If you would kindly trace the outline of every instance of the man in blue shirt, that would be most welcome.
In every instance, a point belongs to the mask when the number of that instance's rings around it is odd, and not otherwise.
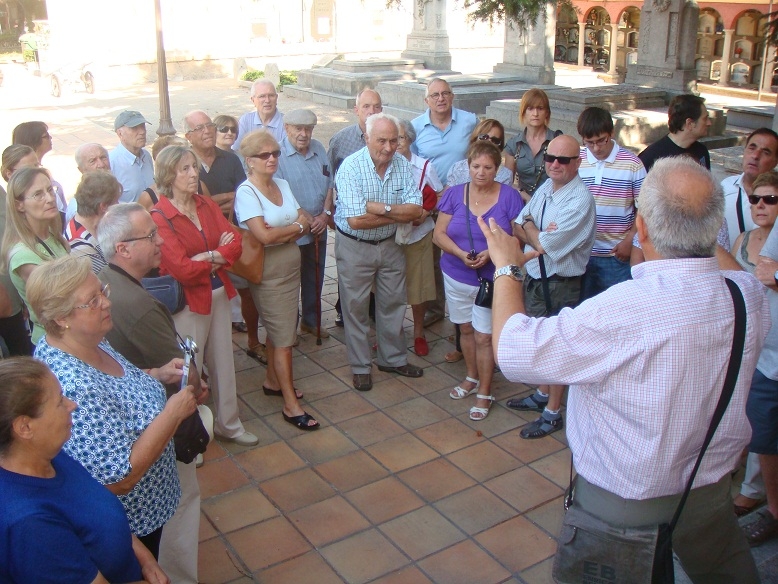
[[[143,191],[154,183],[154,173],[152,157],[144,148],[146,144],[146,127],[147,121],[139,111],[123,111],[117,117],[114,124],[115,130],[120,140],[120,144],[109,153],[111,171],[123,187],[119,202],[136,202]]]

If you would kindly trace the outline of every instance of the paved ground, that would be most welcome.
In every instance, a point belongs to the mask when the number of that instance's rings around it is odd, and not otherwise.
[[[464,363],[446,364],[442,356],[453,347],[447,339],[454,329],[444,321],[427,330],[432,353],[423,359],[410,353],[409,360],[425,369],[424,377],[416,381],[374,371],[375,389],[365,394],[352,390],[342,330],[333,326],[337,274],[330,242],[323,299],[323,325],[332,335],[320,346],[307,334],[293,354],[296,386],[305,393],[305,406],[324,426],[315,433],[301,433],[281,420],[281,401],[260,392],[266,369],[245,356],[245,335],[233,335],[241,414],[248,429],[260,437],[259,445],[250,449],[216,441],[209,446],[205,465],[198,471],[203,497],[200,537],[200,577],[202,582],[335,583],[547,583],[562,513],[561,497],[568,478],[570,458],[563,431],[534,443],[518,438],[518,429],[532,417],[505,408],[507,399],[530,391],[497,375],[493,392],[498,401],[485,421],[476,424],[466,417],[472,400],[452,401],[447,392],[465,375]],[[4,66],[5,82],[0,89],[0,135],[10,139],[11,129],[22,120],[43,119],[51,126],[55,150],[44,159],[71,196],[79,179],[71,158],[77,145],[95,140],[111,148],[117,141],[111,123],[122,109],[140,109],[158,127],[156,84],[103,92],[90,96],[83,93],[68,94],[57,100],[48,96],[45,81],[32,78],[15,66]],[[208,112],[238,115],[250,107],[247,90],[228,80],[176,82],[170,88],[174,124],[190,109],[201,108]],[[282,93],[279,106],[286,111],[298,107],[313,107],[321,121],[313,136],[326,144],[333,132],[354,121],[350,113],[286,98]],[[761,548],[757,553],[766,582],[778,582],[774,575],[777,546]]]

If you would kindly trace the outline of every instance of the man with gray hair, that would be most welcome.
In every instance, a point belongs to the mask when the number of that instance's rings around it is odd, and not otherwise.
[[[164,305],[152,297],[141,285],[142,278],[160,265],[162,240],[150,215],[139,203],[118,204],[110,208],[101,220],[98,240],[109,264],[97,275],[101,282],[110,285],[113,327],[106,335],[110,344],[134,365],[145,370],[158,367],[174,358],[183,357],[172,316]],[[186,463],[176,460],[182,491],[179,505],[173,517],[166,523],[161,539],[159,563],[174,583],[197,584],[198,535],[200,516],[200,492],[195,470],[195,462]],[[190,371],[189,379],[198,394],[205,388],[195,368]],[[207,391],[200,394],[197,402],[202,403],[207,397]],[[178,387],[167,387],[169,396]]]
[[[326,151],[322,143],[312,138],[312,132],[317,123],[316,113],[306,109],[298,109],[287,113],[284,118],[285,136],[280,144],[281,148],[277,177],[288,181],[295,198],[308,218],[311,233],[296,240],[301,253],[301,299],[302,311],[300,330],[312,334],[319,334],[321,338],[329,338],[327,330],[317,330],[317,324],[326,258],[328,220],[332,210],[332,179]]]
[[[405,260],[403,251],[395,241],[397,223],[406,223],[419,219],[423,212],[421,195],[407,159],[396,153],[399,133],[397,118],[379,112],[366,119],[366,146],[344,160],[336,177],[339,201],[335,214],[335,222],[338,233],[335,250],[348,356],[352,368],[354,389],[365,391],[372,389],[372,366],[368,311],[370,290],[375,284],[376,294],[377,367],[381,370],[409,377],[422,377],[423,370],[409,363],[402,325],[406,306]]]
[[[121,142],[109,154],[110,165],[112,172],[122,185],[123,191],[120,202],[136,202],[144,190],[154,184],[154,173],[152,157],[145,148],[147,137],[146,125],[149,123],[139,111],[127,110],[120,113],[115,119],[114,128]]]
[[[753,558],[733,512],[730,475],[751,435],[745,407],[752,375],[771,322],[768,303],[759,281],[742,271],[720,271],[715,257],[716,237],[723,220],[724,202],[721,190],[708,171],[687,156],[657,160],[642,185],[635,227],[647,261],[632,268],[633,280],[619,283],[577,306],[545,319],[526,316],[522,267],[528,260],[515,237],[479,219],[496,269],[493,308],[493,344],[498,363],[507,379],[543,383],[570,383],[567,436],[577,472],[571,512],[590,514],[614,529],[669,523],[688,481],[720,397],[733,348],[734,308],[725,276],[740,290],[745,301],[746,323],[742,360],[731,400],[704,455],[692,489],[672,535],[672,546],[689,578],[696,583],[721,582],[756,583],[760,581]],[[566,515],[558,558],[574,538]],[[569,549],[572,558],[586,562],[598,577],[603,567]]]
[[[87,143],[78,147],[75,153],[75,159],[78,169],[82,174],[89,171],[96,170],[111,170],[109,156],[107,150],[101,145],[97,143]],[[66,223],[70,222],[77,211],[77,204],[74,197],[69,202],[66,212]]]
[[[238,127],[238,138],[232,146],[233,150],[237,152],[244,137],[253,130],[266,129],[280,143],[284,136],[283,115],[277,108],[278,96],[274,84],[266,79],[259,79],[253,83],[250,98],[255,107],[255,111],[247,112],[240,117]]]

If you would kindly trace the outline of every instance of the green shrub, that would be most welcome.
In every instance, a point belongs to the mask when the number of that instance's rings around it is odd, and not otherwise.
[[[297,71],[280,71],[280,80],[279,85],[283,86],[286,85],[297,84],[298,79],[297,75]]]
[[[264,72],[259,70],[247,70],[242,74],[241,79],[247,81],[256,81],[256,80],[264,77]]]

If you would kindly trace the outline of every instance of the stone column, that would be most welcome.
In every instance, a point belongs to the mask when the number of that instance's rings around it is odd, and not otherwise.
[[[691,0],[645,0],[641,11],[639,52],[637,65],[628,66],[626,82],[632,84],[643,85],[665,89],[672,93],[690,93],[696,89],[696,73],[694,61],[696,47],[699,7]]]
[[[724,86],[728,85],[729,79],[730,57],[732,49],[732,40],[734,32],[734,29],[724,29],[724,39],[722,56],[721,61],[721,77],[718,83]]]
[[[584,66],[584,59],[585,39],[586,37],[585,32],[586,22],[580,22],[578,25],[579,27],[578,64],[579,68]]]
[[[446,24],[446,14],[447,0],[413,0],[413,31],[407,36],[406,50],[401,53],[401,58],[423,60],[426,68],[450,73],[452,63]]]
[[[553,53],[556,30],[556,13],[554,4],[547,2],[535,25],[522,32],[515,23],[506,22],[505,29],[504,61],[494,66],[494,72],[509,74],[519,77],[523,81],[543,85],[553,85],[555,79]]]
[[[609,63],[608,76],[617,76],[618,47],[618,22],[613,22],[611,26],[611,33],[609,53]]]

